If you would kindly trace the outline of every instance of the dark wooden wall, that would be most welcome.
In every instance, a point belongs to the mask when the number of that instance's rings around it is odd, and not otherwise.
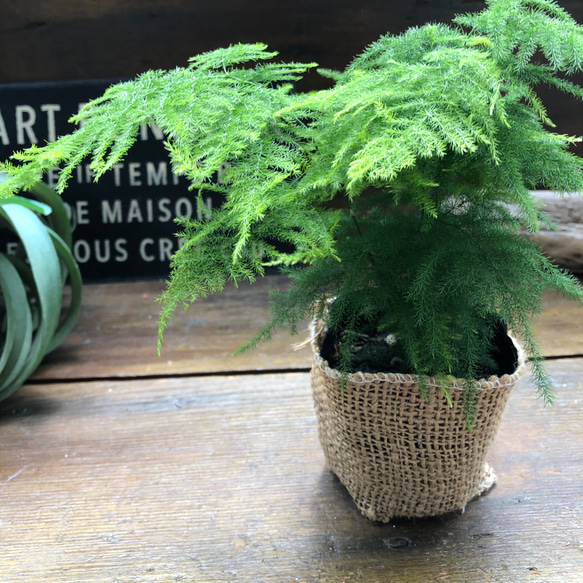
[[[297,0],[291,1],[277,0],[0,0],[0,83],[129,77],[151,68],[170,68],[185,64],[188,56],[237,42],[265,42],[285,60],[315,61],[324,67],[341,69],[368,44],[387,31],[400,32],[409,26],[433,20],[447,21],[456,13],[479,10],[485,3],[468,0]],[[583,115],[575,113],[576,103],[568,99],[553,100],[550,112],[565,131],[583,133]],[[583,22],[583,3],[579,0],[559,0],[579,22]],[[302,88],[316,88],[320,82],[316,72],[303,82]]]
[[[437,18],[448,20],[453,13],[480,8],[484,3],[446,0],[421,1],[365,0],[251,0],[0,0],[0,82],[9,82],[130,76],[150,68],[167,68],[184,64],[189,56],[236,42],[265,42],[286,60],[315,61],[326,67],[341,68],[365,46],[387,31],[398,32],[411,25]]]

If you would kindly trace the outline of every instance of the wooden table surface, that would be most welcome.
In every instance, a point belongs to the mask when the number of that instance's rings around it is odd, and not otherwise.
[[[156,355],[156,298],[163,286],[158,281],[87,285],[82,313],[75,331],[45,362],[32,380],[0,406],[0,582],[110,583],[239,582],[424,583],[428,582],[491,583],[537,582],[576,583],[583,581],[583,307],[549,295],[536,327],[558,395],[554,408],[544,408],[525,376],[511,396],[500,432],[489,457],[500,481],[488,495],[467,505],[465,512],[427,520],[398,520],[382,526],[362,518],[343,488],[326,467],[318,441],[308,376],[310,352],[289,350],[292,340],[285,334],[257,350],[235,358],[228,355],[267,318],[267,291],[284,283],[279,277],[269,277],[253,286],[230,290],[177,314],[168,330],[161,358]]]

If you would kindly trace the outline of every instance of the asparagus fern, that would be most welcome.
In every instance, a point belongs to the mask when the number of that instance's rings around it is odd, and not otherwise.
[[[264,45],[238,45],[193,57],[188,67],[146,73],[133,81],[115,85],[72,119],[82,125],[73,133],[44,146],[17,153],[1,167],[10,179],[0,186],[2,196],[33,185],[51,167],[61,167],[57,189],[63,191],[74,168],[88,157],[96,179],[124,157],[143,123],[156,123],[167,135],[166,145],[175,171],[189,178],[193,190],[212,189],[223,192],[226,203],[207,218],[179,221],[184,246],[173,257],[171,278],[162,299],[160,337],[173,310],[221,289],[227,281],[254,280],[268,266],[278,266],[290,272],[292,288],[274,297],[273,320],[252,343],[269,337],[274,328],[286,325],[294,330],[305,317],[321,314],[327,299],[337,298],[327,316],[330,328],[343,326],[348,339],[364,320],[373,321],[377,331],[392,331],[403,343],[411,373],[443,377],[453,373],[473,380],[491,339],[491,322],[504,320],[523,337],[532,360],[536,386],[548,402],[552,392],[530,326],[530,318],[540,310],[542,292],[547,286],[582,301],[583,294],[575,279],[555,267],[537,248],[519,235],[521,226],[535,232],[546,218],[529,191],[537,186],[561,192],[583,191],[582,161],[569,150],[580,138],[557,134],[535,89],[542,83],[582,99],[583,89],[564,77],[583,69],[583,29],[552,0],[491,0],[483,12],[457,17],[451,25],[430,24],[378,39],[342,72],[322,72],[335,81],[331,89],[295,95],[291,85],[315,64],[276,64]],[[219,164],[226,168],[219,182],[214,179]],[[342,367],[348,371],[351,361],[346,350]]]

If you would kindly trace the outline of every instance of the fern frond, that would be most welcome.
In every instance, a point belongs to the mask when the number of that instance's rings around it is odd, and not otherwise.
[[[217,69],[225,71],[234,65],[261,60],[268,60],[277,56],[278,52],[267,52],[267,45],[263,43],[247,44],[238,43],[225,48],[221,48],[198,55],[189,59],[189,68],[204,71],[213,69]]]
[[[72,118],[80,127],[46,146],[28,148],[0,166],[8,178],[0,184],[0,197],[34,185],[45,171],[61,167],[57,189],[63,191],[75,167],[87,157],[97,180],[123,158],[134,143],[141,124],[156,124],[162,129],[173,170],[187,178],[193,191],[213,190],[223,193],[224,205],[201,219],[178,222],[184,244],[173,257],[169,285],[161,300],[160,339],[172,311],[233,283],[262,276],[267,266],[280,266],[292,280],[291,290],[273,297],[273,319],[250,344],[269,338],[275,329],[286,326],[295,332],[308,316],[326,317],[328,327],[342,336],[339,367],[344,375],[351,367],[350,341],[362,327],[396,335],[404,350],[409,373],[446,380],[452,375],[467,379],[466,422],[473,420],[473,384],[492,362],[494,330],[504,322],[522,336],[531,359],[536,386],[546,402],[552,400],[550,385],[529,321],[541,308],[541,295],[547,286],[582,302],[581,286],[551,263],[521,232],[522,227],[535,232],[547,218],[530,191],[539,187],[564,192],[583,192],[583,162],[569,151],[581,139],[556,133],[536,89],[543,84],[583,100],[583,87],[563,77],[583,69],[583,29],[553,0],[489,0],[481,13],[456,17],[453,25],[431,24],[415,27],[398,36],[386,35],[365,49],[343,72],[323,72],[335,82],[331,88],[304,94],[293,92],[293,83],[316,64],[276,63],[264,44],[239,44],[193,57],[187,67],[145,73],[132,81],[114,85]],[[218,167],[225,168],[220,183],[215,180]]]
[[[583,47],[579,25],[568,13],[553,0],[489,0],[487,4],[487,9],[481,12],[456,17],[453,21],[487,37],[491,42],[489,47],[493,55],[499,62],[513,67],[518,75],[529,64],[537,49],[541,51],[554,71],[566,71],[569,75],[580,70]]]

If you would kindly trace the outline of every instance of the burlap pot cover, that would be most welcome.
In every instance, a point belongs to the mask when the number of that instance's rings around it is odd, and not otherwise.
[[[449,406],[435,380],[427,378],[428,402],[423,398],[413,375],[352,373],[342,385],[339,374],[318,354],[323,332],[312,341],[315,356],[311,377],[320,440],[328,465],[347,489],[362,514],[371,520],[387,522],[396,517],[428,517],[462,509],[485,488],[482,482],[493,479],[485,459],[497,432],[501,418],[512,388],[525,369],[525,355],[518,345],[519,365],[513,374],[480,381],[477,402],[477,416],[471,432],[466,427],[462,411],[463,389],[455,383],[450,388],[453,407]]]

